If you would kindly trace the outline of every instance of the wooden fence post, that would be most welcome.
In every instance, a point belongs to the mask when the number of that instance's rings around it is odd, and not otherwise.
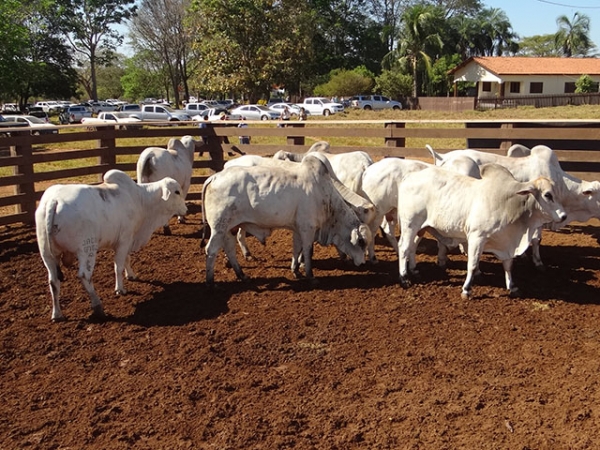
[[[97,127],[98,131],[102,131],[103,135],[97,142],[98,147],[106,150],[102,155],[98,157],[98,163],[101,165],[106,165],[108,166],[104,173],[99,174],[99,181],[103,181],[103,175],[107,171],[116,167],[116,146],[115,129],[114,125],[109,127]]]
[[[387,147],[405,147],[405,137],[392,137],[393,129],[401,128],[405,128],[405,123],[401,122],[393,122],[391,123],[386,123],[385,126],[386,129],[390,129],[390,137],[385,137],[385,143]]]
[[[10,152],[11,156],[22,156],[25,164],[13,166],[13,175],[19,175],[23,176],[23,183],[15,185],[14,193],[17,195],[23,194],[27,200],[15,205],[18,213],[27,213],[26,222],[29,226],[35,222],[35,212],[36,208],[34,174],[33,165],[31,160],[32,154],[32,147],[30,131],[24,131],[12,132],[13,136],[20,135],[25,137],[22,145],[10,146]]]
[[[287,145],[305,145],[305,137],[303,136],[287,136],[286,141]],[[304,128],[305,124],[302,122],[293,122],[291,123],[289,122],[285,124],[286,129],[287,128]]]

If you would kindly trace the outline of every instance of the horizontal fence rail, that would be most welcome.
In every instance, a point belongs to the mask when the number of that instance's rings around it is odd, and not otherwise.
[[[424,144],[429,144],[441,153],[459,148],[472,148],[503,154],[513,144],[519,143],[531,147],[541,143],[555,149],[562,168],[581,178],[591,180],[600,178],[600,120],[488,121],[409,121],[400,122],[384,121],[310,120],[305,122],[246,121],[247,127],[238,129],[236,121],[212,124],[205,128],[198,128],[194,123],[182,123],[177,126],[167,123],[147,128],[121,130],[110,126],[82,130],[81,126],[62,126],[59,134],[34,136],[18,128],[9,130],[11,137],[0,137],[0,226],[21,222],[32,225],[37,203],[45,189],[52,184],[81,182],[88,183],[100,182],[104,173],[111,169],[119,169],[128,172],[134,179],[137,157],[146,147],[155,146],[165,148],[169,139],[191,135],[200,142],[207,140],[195,157],[192,184],[187,201],[201,201],[201,185],[211,173],[221,170],[226,160],[244,153],[269,156],[281,149],[294,152],[304,152],[317,140],[330,140],[332,153],[365,150],[376,160],[386,157],[401,157],[432,161]],[[239,135],[250,136],[252,144],[238,144]],[[457,144],[448,146],[449,141]]]

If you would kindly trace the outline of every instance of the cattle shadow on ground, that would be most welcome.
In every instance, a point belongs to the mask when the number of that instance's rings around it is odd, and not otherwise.
[[[209,319],[213,319],[228,312],[228,301],[232,294],[231,289],[211,289],[203,284],[184,282],[165,283],[153,282],[153,284],[165,289],[155,294],[151,298],[136,305],[134,313],[129,317],[125,319],[126,322],[146,327],[163,326],[178,326]]]

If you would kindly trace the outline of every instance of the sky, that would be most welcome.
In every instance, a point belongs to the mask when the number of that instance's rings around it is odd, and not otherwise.
[[[486,7],[502,9],[506,14],[515,32],[521,37],[545,34],[555,34],[558,30],[556,18],[565,14],[571,21],[576,12],[587,15],[590,19],[590,38],[600,51],[600,1],[596,0],[483,0],[482,2]]]

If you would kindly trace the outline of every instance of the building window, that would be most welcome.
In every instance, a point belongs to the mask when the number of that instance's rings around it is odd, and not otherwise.
[[[482,82],[482,92],[491,92],[492,88],[492,83],[490,82]]]
[[[530,93],[533,94],[539,94],[543,93],[543,82],[531,82],[530,85]]]
[[[565,82],[564,91],[565,95],[566,94],[576,93],[575,92],[576,87],[575,82]]]
[[[510,93],[515,94],[519,94],[520,92],[520,87],[521,83],[519,82],[510,82],[509,87],[509,89]]]

